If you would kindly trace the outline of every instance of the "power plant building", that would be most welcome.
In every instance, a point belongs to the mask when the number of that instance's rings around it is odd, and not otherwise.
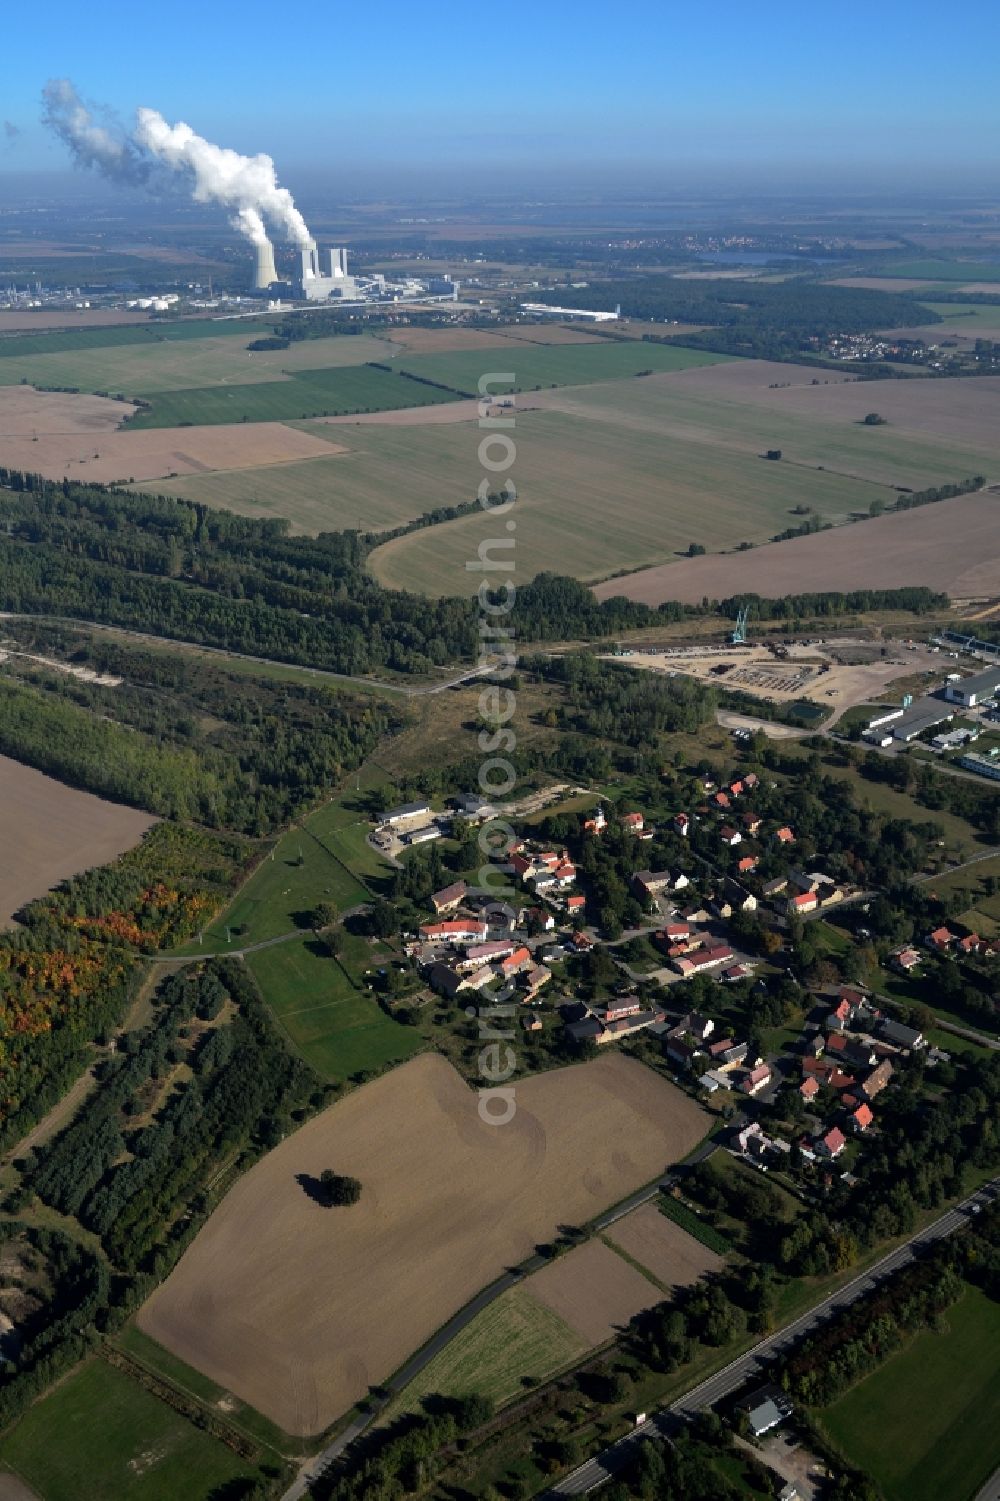
[[[302,270],[300,287],[301,295],[309,302],[320,302],[335,299],[357,300],[361,295],[356,281],[347,271],[347,252],[345,247],[332,248],[328,253],[329,273],[321,272],[318,249],[314,241],[302,249],[301,258]]]

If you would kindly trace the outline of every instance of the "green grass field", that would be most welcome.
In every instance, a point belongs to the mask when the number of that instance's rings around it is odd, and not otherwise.
[[[365,365],[295,372],[290,379],[262,381],[253,385],[217,386],[149,393],[150,409],[140,412],[129,425],[130,429],[166,428],[187,425],[203,426],[246,421],[278,421],[437,404],[456,399],[454,394],[407,379],[398,372],[388,372]]]
[[[573,386],[633,376],[646,371],[671,371],[729,362],[730,357],[681,347],[649,344],[636,341],[604,341],[593,344],[512,348],[508,351],[470,350],[436,354],[402,356],[398,362],[403,370],[477,395],[480,378],[492,373],[491,392],[529,391],[548,386]]]
[[[582,1357],[589,1347],[558,1315],[534,1299],[524,1287],[510,1288],[485,1308],[412,1381],[389,1410],[389,1418],[418,1409],[420,1400],[431,1393],[459,1397],[478,1393],[491,1398],[498,1406],[525,1392],[525,1378],[539,1382]]]
[[[246,960],[276,1018],[294,1046],[322,1077],[332,1082],[342,1082],[357,1073],[404,1060],[422,1048],[420,1033],[387,1017],[369,991],[355,989],[342,965],[327,955],[314,939],[305,938],[253,953]],[[385,956],[369,950],[372,965]]]
[[[968,1501],[1000,1462],[1000,1305],[971,1287],[948,1313],[949,1333],[919,1332],[907,1346],[821,1414],[826,1427],[843,1451],[873,1477],[889,1501]]]
[[[963,333],[974,337],[980,333],[985,337],[993,337],[1000,328],[1000,304],[927,303],[931,308],[941,316],[943,324],[934,326],[944,338],[950,333]]]
[[[21,1476],[44,1501],[184,1501],[207,1501],[213,1491],[240,1476],[252,1477],[256,1469],[116,1369],[95,1358],[69,1376],[32,1407],[0,1444],[0,1463]]]
[[[977,260],[950,260],[933,257],[906,259],[885,264],[876,270],[870,270],[865,273],[871,276],[918,278],[954,283],[1000,282],[1000,265]]]
[[[84,347],[56,352],[0,357],[0,384],[19,384],[23,379],[40,386],[72,387],[84,391],[105,391],[151,398],[161,393],[213,387],[233,387],[282,381],[300,371],[357,366],[368,360],[386,360],[394,347],[379,338],[360,336],[300,341],[286,350],[251,352],[245,346],[267,330],[245,323],[240,326],[241,338],[230,335],[206,336],[198,339],[132,342],[112,347]],[[0,353],[15,340],[0,340]],[[35,336],[31,343],[43,343],[43,336]]]
[[[711,551],[731,550],[741,541],[762,543],[794,522],[791,508],[804,501],[828,519],[843,519],[856,510],[867,511],[873,499],[891,500],[889,488],[859,479],[761,462],[756,452],[668,435],[654,422],[639,428],[614,416],[535,410],[518,418],[516,463],[509,473],[518,487],[515,582],[548,568],[592,581],[613,573],[668,561],[696,542]],[[436,594],[475,593],[483,575],[465,568],[485,538],[506,533],[478,512],[389,542],[372,554],[371,569],[385,585]],[[418,452],[430,445],[462,467],[462,498],[467,498],[476,477],[475,430],[460,425],[424,430]],[[660,398],[668,410],[672,392]],[[618,384],[613,400],[623,401]]]
[[[39,332],[14,332],[0,339],[0,358],[19,359],[28,355],[73,354],[82,351],[130,346],[154,349],[166,343],[186,342],[210,338],[245,335],[248,340],[267,330],[257,320],[204,318],[169,322],[168,321]]]

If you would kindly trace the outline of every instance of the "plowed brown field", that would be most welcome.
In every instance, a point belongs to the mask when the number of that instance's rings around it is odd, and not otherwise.
[[[238,1183],[138,1318],[145,1332],[294,1434],[316,1434],[388,1375],[473,1295],[565,1223],[583,1223],[687,1153],[703,1134],[706,1117],[690,1099],[635,1061],[616,1055],[516,1082],[517,1113],[507,1126],[486,1126],[478,1116],[476,1095],[440,1055],[423,1055],[351,1094],[291,1136]],[[317,1176],[328,1165],[362,1180],[361,1202],[345,1210],[325,1208],[304,1192],[299,1175]]]

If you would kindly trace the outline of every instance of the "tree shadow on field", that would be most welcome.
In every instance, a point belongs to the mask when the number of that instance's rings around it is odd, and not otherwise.
[[[314,1202],[324,1208],[332,1208],[330,1198],[318,1177],[304,1172],[295,1175],[295,1179],[306,1195]]]

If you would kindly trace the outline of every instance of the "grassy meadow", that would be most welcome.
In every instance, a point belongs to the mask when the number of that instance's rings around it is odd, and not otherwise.
[[[373,965],[387,961],[386,952],[364,945],[364,956],[347,954],[337,961],[328,955],[318,940],[306,937],[248,955],[248,964],[276,1018],[293,1046],[323,1079],[339,1084],[357,1073],[404,1061],[423,1047],[419,1032],[388,1017],[369,990],[358,987],[350,971],[362,971],[361,957]]]
[[[0,1443],[0,1466],[12,1469],[45,1501],[181,1501],[206,1501],[218,1489],[240,1477],[253,1477],[255,1468],[122,1373],[99,1359],[91,1359],[38,1401]]]
[[[846,1455],[871,1475],[888,1501],[971,1501],[981,1484],[1000,1463],[1000,1305],[972,1287],[947,1313],[948,1333],[920,1332],[901,1350],[822,1413],[823,1424]]]
[[[388,1412],[390,1420],[402,1413],[418,1410],[421,1399],[432,1393],[460,1397],[476,1393],[487,1396],[499,1406],[524,1392],[527,1381],[539,1382],[582,1357],[589,1347],[555,1312],[534,1299],[524,1287],[515,1287],[506,1291],[481,1311],[407,1386]]]

